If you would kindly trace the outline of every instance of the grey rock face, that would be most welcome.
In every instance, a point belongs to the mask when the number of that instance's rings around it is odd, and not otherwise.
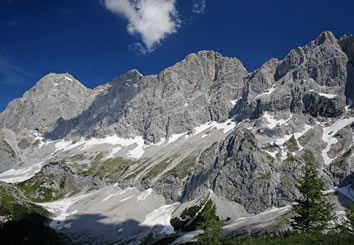
[[[251,213],[256,213],[271,207],[279,205],[285,205],[297,195],[296,190],[294,187],[295,179],[299,176],[298,165],[292,162],[281,164],[276,160],[262,152],[257,145],[257,141],[254,135],[246,129],[235,129],[221,144],[215,144],[201,155],[199,163],[195,169],[193,174],[187,182],[184,194],[186,200],[194,198],[204,192],[208,189],[212,189],[216,194],[237,202],[244,206],[247,211]]]
[[[10,103],[4,112],[0,114],[0,127],[8,128],[14,130],[24,128],[33,129],[37,129],[41,132],[45,132],[53,128],[59,119],[70,119],[81,113],[85,106],[86,97],[90,95],[90,90],[85,87],[78,81],[68,74],[55,74],[51,73],[42,78],[35,86],[25,93],[23,97],[15,100]]]
[[[347,82],[347,67],[348,57],[342,50],[338,42],[332,33],[328,32],[324,32],[315,40],[304,46],[291,51],[284,60],[279,62],[276,60],[270,60],[260,69],[249,75],[246,81],[247,84],[242,96],[242,100],[239,102],[234,111],[240,113],[240,118],[257,118],[265,111],[279,111],[284,110],[294,112],[301,112],[308,113],[315,117],[319,116],[328,117],[335,117],[342,114],[346,103],[344,93],[344,89]],[[327,94],[335,95],[337,96],[326,96]]]
[[[3,172],[12,168],[15,168],[16,166],[24,163],[23,160],[19,154],[19,147],[16,146],[16,137],[15,133],[10,130],[6,129],[1,129],[0,127],[0,172]],[[21,145],[19,146],[27,147],[27,146],[23,141]]]
[[[0,133],[0,172],[1,172],[5,171],[18,164],[20,161],[17,156],[14,150],[2,136]]]
[[[346,89],[345,93],[347,97],[352,98],[354,97],[354,37],[353,35],[347,36],[344,35],[339,41],[340,46],[341,46],[343,51],[345,52],[348,57],[348,61],[346,69],[347,69],[347,80]]]
[[[69,120],[58,121],[56,128],[47,135],[51,138],[60,138],[69,135],[102,136],[114,133],[126,137],[137,135],[143,135],[148,142],[157,142],[163,137],[178,133],[185,132],[192,129],[196,126],[211,120],[222,121],[228,119],[229,113],[233,106],[230,101],[236,99],[240,96],[244,85],[243,80],[247,73],[241,62],[237,59],[223,57],[218,53],[211,51],[203,51],[189,55],[184,60],[156,75],[144,77],[135,70],[117,78],[102,88],[95,100],[79,117]]]
[[[337,40],[331,32],[325,32],[320,34],[317,39],[304,46],[291,51],[288,55],[279,65],[275,77],[277,81],[279,80],[288,74],[291,73],[290,77],[296,80],[313,78],[320,86],[338,87],[336,86],[344,87],[346,82],[346,69],[347,57],[343,52]]]

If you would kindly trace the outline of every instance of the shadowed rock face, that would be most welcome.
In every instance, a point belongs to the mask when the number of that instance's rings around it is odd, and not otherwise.
[[[349,35],[351,36],[343,36],[339,41],[339,43],[342,49],[346,54],[348,56],[347,71],[347,82],[346,86],[345,95],[350,98],[354,98],[354,35]]]

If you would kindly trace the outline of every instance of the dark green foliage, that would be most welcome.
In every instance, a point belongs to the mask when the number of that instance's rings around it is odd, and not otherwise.
[[[342,232],[338,233],[334,232],[329,232],[325,234],[320,232],[284,232],[277,234],[271,234],[263,236],[257,237],[251,237],[244,239],[228,239],[224,240],[222,244],[227,245],[319,245],[350,245],[354,244],[354,236],[347,232]]]
[[[201,245],[211,245],[209,244],[217,245],[222,244],[221,241],[224,232],[223,228],[224,224],[224,221],[219,219],[219,218],[216,214],[216,206],[213,201],[209,199],[206,203],[200,215],[200,220],[197,227],[198,230],[203,230],[203,233],[197,236],[196,235],[197,241],[197,243]]]
[[[324,184],[323,180],[319,178],[316,168],[311,162],[307,162],[303,168],[303,175],[296,185],[296,187],[301,194],[300,198],[295,200],[296,204],[293,205],[294,216],[289,221],[294,230],[301,231],[309,231],[314,230],[321,231],[327,228],[329,222],[333,217],[333,205],[327,201],[324,192]]]
[[[346,222],[346,226],[349,232],[354,233],[354,205],[352,201],[349,201],[348,205],[345,211],[345,215],[347,220]]]
[[[289,152],[295,152],[299,150],[299,147],[297,142],[294,136],[294,134],[289,140],[287,146]]]
[[[302,156],[306,164],[307,163],[315,163],[315,158],[313,154],[310,150],[305,150],[305,152],[303,156]]]
[[[176,231],[193,231],[197,229],[197,227],[198,223],[202,221],[202,217],[201,216],[202,212],[200,212],[201,210],[208,200],[208,198],[205,198],[205,199],[201,201],[199,205],[192,206],[188,208],[184,209],[180,216],[180,218],[176,217],[172,219],[171,220],[170,222]]]
[[[16,196],[14,196],[4,189],[5,188],[0,187],[0,215],[8,215],[10,216],[12,220],[19,220],[23,218],[24,216],[34,214],[40,214],[38,215],[49,217],[51,214],[45,209],[40,206],[34,204],[30,202],[26,202],[18,200]]]
[[[291,162],[300,163],[300,162],[293,154],[288,152],[287,155],[287,159],[286,157],[285,162]]]
[[[62,245],[67,244],[62,237],[59,236],[55,231],[48,227],[44,225],[46,219],[42,216],[37,214],[29,214],[21,216],[19,219],[7,222],[0,230],[0,244],[4,244],[18,245],[16,244],[30,245],[34,244],[39,245],[45,244],[52,245]]]

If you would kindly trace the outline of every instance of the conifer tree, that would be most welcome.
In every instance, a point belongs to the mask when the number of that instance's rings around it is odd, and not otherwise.
[[[301,178],[298,182],[296,186],[302,196],[294,201],[297,203],[293,206],[294,216],[290,220],[290,224],[294,230],[301,231],[322,231],[328,227],[328,223],[333,219],[333,204],[327,201],[324,192],[324,183],[322,179],[318,176],[318,173],[313,163],[308,160],[302,170],[303,174]]]
[[[203,230],[204,232],[196,237],[198,242],[197,243],[201,245],[211,245],[209,244],[217,245],[221,244],[221,239],[223,235],[224,231],[223,229],[224,221],[219,219],[219,218],[216,214],[216,206],[213,201],[209,199],[206,203],[200,215],[201,220],[198,224],[197,229],[199,230]]]

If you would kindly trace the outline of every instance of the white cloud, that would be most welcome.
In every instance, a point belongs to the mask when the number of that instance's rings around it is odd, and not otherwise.
[[[107,9],[116,14],[126,17],[129,22],[127,29],[130,34],[137,34],[141,35],[142,40],[146,47],[139,46],[140,53],[145,53],[153,51],[158,44],[169,35],[176,32],[180,23],[176,6],[176,0],[105,0],[104,4]]]
[[[195,14],[201,14],[205,12],[206,6],[206,0],[193,0],[192,12]]]

